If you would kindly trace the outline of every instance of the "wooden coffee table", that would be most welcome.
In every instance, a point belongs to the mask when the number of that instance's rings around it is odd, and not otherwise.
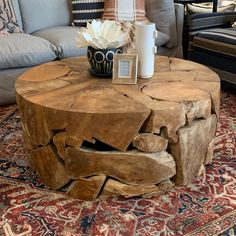
[[[85,58],[72,58],[65,60],[53,62],[38,66],[24,73],[16,82],[16,88],[17,102],[21,117],[25,142],[29,155],[29,161],[31,165],[38,173],[44,184],[53,189],[65,188],[69,196],[80,199],[91,200],[101,196],[107,196],[119,194],[129,197],[138,195],[147,196],[154,194],[159,194],[177,185],[187,185],[197,176],[205,171],[205,165],[211,162],[213,155],[213,151],[220,101],[220,81],[218,76],[211,70],[203,65],[179,59],[157,56],[155,64],[155,73],[152,79],[139,79],[137,85],[122,85],[112,84],[110,79],[93,78],[88,72],[89,64]]]

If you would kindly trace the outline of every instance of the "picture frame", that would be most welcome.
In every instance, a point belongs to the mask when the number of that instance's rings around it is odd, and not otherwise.
[[[138,58],[138,54],[115,54],[113,58],[113,72],[112,83],[119,84],[137,84],[137,76]]]

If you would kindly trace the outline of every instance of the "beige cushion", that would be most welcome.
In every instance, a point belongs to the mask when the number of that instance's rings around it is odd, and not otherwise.
[[[171,48],[175,46],[177,46],[177,34],[176,23],[175,10],[173,0],[145,0],[146,8],[147,18],[152,22],[156,24],[156,26],[157,30],[168,35],[170,39],[169,40],[166,44],[166,47]]]
[[[191,15],[194,14],[204,13],[208,13],[212,12],[213,8],[212,3],[205,3],[200,4],[187,4],[187,13]],[[226,6],[222,6],[218,7],[217,12],[231,12],[235,10],[235,5],[236,4],[232,3]]]

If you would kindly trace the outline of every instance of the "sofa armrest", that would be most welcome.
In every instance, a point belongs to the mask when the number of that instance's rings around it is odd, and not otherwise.
[[[189,18],[189,29],[191,34],[193,35],[199,32],[200,31],[214,28],[231,27],[231,26],[236,20],[236,12],[227,12],[223,13],[215,12],[213,13],[195,14]]]
[[[178,57],[182,58],[183,54],[182,45],[182,36],[183,32],[184,16],[184,6],[181,4],[174,3],[175,7],[176,23],[177,39],[177,57]]]

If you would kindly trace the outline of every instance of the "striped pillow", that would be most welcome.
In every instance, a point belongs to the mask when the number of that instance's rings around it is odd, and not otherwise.
[[[145,0],[105,0],[104,5],[104,11],[102,19],[114,20],[119,21],[140,21],[147,20],[145,10]]]
[[[80,26],[85,27],[87,24],[87,22],[91,22],[93,19],[97,19],[101,18],[104,10],[104,0],[72,0],[72,6],[73,24],[76,26]]]
[[[0,0],[0,31],[2,35],[2,32],[9,33],[20,33],[21,31],[17,23],[16,17],[11,0]]]

